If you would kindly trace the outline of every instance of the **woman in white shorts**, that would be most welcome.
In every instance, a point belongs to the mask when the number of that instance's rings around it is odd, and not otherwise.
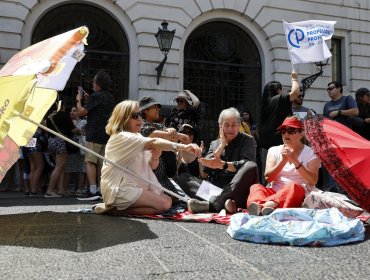
[[[173,151],[184,150],[200,156],[201,150],[197,144],[184,144],[171,142],[160,138],[150,138],[144,137],[140,134],[141,126],[143,122],[140,113],[139,105],[136,101],[126,100],[116,105],[106,127],[106,131],[110,138],[106,146],[105,153],[105,157],[109,160],[136,173],[137,176],[127,173],[107,162],[103,164],[101,179],[101,188],[104,204],[100,204],[95,207],[95,213],[119,212],[123,214],[141,215],[146,214],[159,214],[168,210],[171,206],[172,201],[170,197],[164,194],[162,190],[158,186],[158,181],[152,170],[158,167],[161,150],[166,151]],[[148,180],[151,184],[141,178]]]

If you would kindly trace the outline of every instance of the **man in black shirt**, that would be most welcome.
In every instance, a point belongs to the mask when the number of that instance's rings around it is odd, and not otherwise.
[[[218,212],[224,208],[230,213],[235,212],[235,208],[245,208],[250,186],[258,182],[258,170],[256,162],[256,149],[257,145],[253,136],[239,132],[240,122],[240,113],[234,108],[229,108],[222,111],[219,117],[219,123],[220,129],[219,138],[211,142],[209,150],[205,158],[198,159],[204,168],[208,181],[222,189],[221,195],[211,197],[209,202],[195,199],[190,199],[188,203],[188,210],[194,213],[211,211],[212,212]],[[196,193],[200,186],[202,179],[184,173],[179,175],[178,179],[178,183],[185,193],[192,198],[197,198]],[[227,201],[232,202],[233,206],[229,207]]]
[[[79,94],[76,95],[77,109],[80,116],[87,116],[87,123],[85,127],[86,141],[85,147],[103,156],[105,153],[105,146],[109,138],[105,131],[105,127],[112,112],[115,105],[113,96],[109,91],[111,84],[111,80],[108,74],[103,71],[99,71],[95,76],[93,82],[93,91],[95,92],[90,95],[85,92],[83,97],[85,101],[85,106],[81,105],[82,96]],[[85,155],[86,168],[89,187],[82,196],[87,199],[94,198],[98,198],[97,176],[99,178],[102,165],[102,160],[88,152]]]

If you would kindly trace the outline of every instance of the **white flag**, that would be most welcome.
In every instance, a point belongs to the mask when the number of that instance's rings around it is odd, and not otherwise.
[[[327,59],[332,56],[328,47],[324,41],[331,39],[334,32],[334,26],[337,21],[330,21],[308,20],[310,21],[295,22],[293,23],[283,22],[290,57],[292,64],[316,62]]]

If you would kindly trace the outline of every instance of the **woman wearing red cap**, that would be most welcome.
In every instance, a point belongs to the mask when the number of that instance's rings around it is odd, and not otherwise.
[[[318,177],[318,173],[321,163],[311,148],[304,144],[304,135],[302,122],[297,116],[287,117],[277,130],[282,135],[283,145],[271,147],[268,151],[266,163],[265,179],[269,183],[266,187],[260,184],[255,184],[251,186],[247,202],[248,211],[250,215],[267,215],[274,211],[275,208],[282,208],[301,207],[305,194],[306,189],[310,190],[317,183]]]

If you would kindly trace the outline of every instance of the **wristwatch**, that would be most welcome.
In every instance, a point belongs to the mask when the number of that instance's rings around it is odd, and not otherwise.
[[[228,164],[227,161],[225,161],[223,166],[223,170],[226,170],[228,168]]]
[[[173,143],[172,146],[173,150],[176,152],[178,149],[178,143]]]

